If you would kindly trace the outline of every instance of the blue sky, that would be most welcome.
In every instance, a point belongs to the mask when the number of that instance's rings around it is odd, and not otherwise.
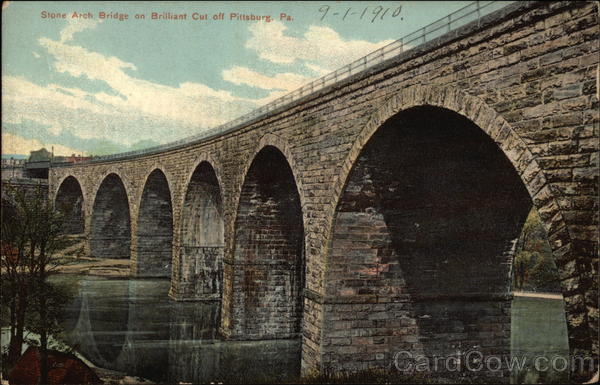
[[[41,147],[53,147],[57,155],[81,153],[98,155],[146,147],[175,140],[198,133],[233,119],[303,85],[470,3],[466,1],[442,2],[342,2],[15,2],[2,3],[2,154],[26,154]],[[230,20],[230,13],[271,15],[275,21]],[[151,12],[188,15],[186,20],[151,20]],[[128,14],[128,20],[98,19],[99,12]],[[91,19],[71,18],[74,12],[93,14]],[[192,20],[192,13],[207,14],[210,20]],[[66,18],[42,18],[43,13],[66,14]],[[213,15],[223,12],[225,20],[212,20]],[[279,20],[281,12],[291,16],[292,20]],[[135,14],[144,14],[147,19],[136,19]]]

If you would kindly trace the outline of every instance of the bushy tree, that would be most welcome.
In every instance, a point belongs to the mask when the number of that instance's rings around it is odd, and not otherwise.
[[[532,209],[529,214],[523,227],[522,232],[516,244],[515,256],[513,264],[513,285],[516,290],[553,291],[560,291],[558,272],[553,259],[551,247],[550,247],[544,227],[535,209]]]
[[[536,291],[546,291],[553,292],[560,291],[560,287],[559,282],[557,269],[555,263],[553,262],[551,254],[541,254],[535,261],[535,263],[531,269],[529,282]]]
[[[2,306],[6,308],[9,314],[10,338],[8,353],[8,365],[14,364],[21,354],[26,329],[36,332],[40,335],[40,382],[47,383],[47,359],[48,337],[57,330],[58,325],[55,319],[65,301],[61,292],[48,283],[48,277],[59,264],[53,253],[64,245],[64,237],[61,233],[63,219],[48,200],[45,191],[40,187],[32,191],[7,187],[2,199],[2,237],[1,246]]]

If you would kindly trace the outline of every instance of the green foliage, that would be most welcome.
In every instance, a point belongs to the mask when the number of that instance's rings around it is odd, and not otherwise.
[[[531,252],[526,250],[522,250],[517,253],[515,257],[513,266],[514,272],[514,287],[518,290],[522,290],[524,285],[529,279],[529,275],[533,264],[532,261],[536,259],[538,255],[533,256]]]
[[[532,209],[529,214],[525,223],[520,237],[517,242],[514,261],[513,262],[513,289],[520,290],[560,292],[559,278],[557,269],[553,259],[552,252],[544,227],[535,209]]]
[[[533,288],[537,291],[560,291],[557,269],[552,259],[551,254],[540,254],[531,270],[530,277],[530,281]]]

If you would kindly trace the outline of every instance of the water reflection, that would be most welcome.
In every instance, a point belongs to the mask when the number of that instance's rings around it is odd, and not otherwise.
[[[258,382],[282,380],[298,375],[300,371],[300,340],[242,341],[222,341],[217,332],[219,321],[219,302],[175,302],[168,298],[169,281],[165,279],[145,279],[141,280],[111,279],[85,276],[59,275],[54,279],[79,285],[78,295],[66,310],[65,326],[68,342],[92,362],[99,366],[147,378],[158,383],[176,384],[180,382],[196,383],[219,382]],[[566,373],[548,372],[540,373],[530,365],[533,358],[543,356],[551,361],[554,356],[569,357],[563,299],[524,298],[515,297],[512,308],[511,348],[513,357],[525,357],[529,359],[524,370],[513,372],[512,383],[560,382],[568,379]]]
[[[284,379],[298,375],[300,371],[300,340],[256,341],[224,341],[219,338],[218,331],[220,307],[218,302],[201,303],[197,302],[175,302],[168,298],[169,281],[164,279],[110,279],[84,276],[80,278],[79,294],[68,309],[65,324],[68,342],[90,360],[99,366],[147,378],[154,381],[171,383],[186,382],[200,383],[223,380],[237,380]]]
[[[514,370],[512,374],[511,383],[565,383],[569,381],[568,371],[554,370],[561,367],[563,362],[569,362],[569,351],[567,329],[564,310],[565,306],[561,295],[554,298],[546,298],[524,297],[514,296],[512,308],[511,354],[513,358],[521,361],[525,358],[525,364],[521,370]],[[541,368],[548,368],[542,371],[536,369],[534,360],[538,357],[545,357],[546,361],[543,360],[539,362]],[[555,368],[551,367],[553,362],[558,364]]]

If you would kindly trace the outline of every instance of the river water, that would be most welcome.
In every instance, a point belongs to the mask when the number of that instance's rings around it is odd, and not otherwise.
[[[223,341],[218,334],[220,303],[178,302],[168,299],[169,279],[112,279],[92,276],[58,275],[54,279],[73,285],[78,294],[66,310],[65,329],[67,342],[95,365],[150,379],[155,382],[173,384],[183,383],[232,382],[275,382],[296,377],[300,372],[301,340]],[[563,299],[516,298],[513,302],[511,348],[513,355],[533,357],[543,355],[551,359],[557,356],[568,357],[568,350]],[[565,380],[564,373],[539,373],[529,365],[521,371],[513,371],[512,383],[532,383]]]
[[[111,279],[89,276],[62,276],[57,279],[78,285],[78,295],[66,309],[65,332],[66,341],[89,360],[98,366],[146,378],[156,382],[172,384],[183,383],[205,383],[213,381],[242,382],[248,379],[277,381],[295,377],[300,374],[300,340],[236,341],[224,341],[218,337],[219,314],[219,303],[176,302],[168,298],[169,279]]]

